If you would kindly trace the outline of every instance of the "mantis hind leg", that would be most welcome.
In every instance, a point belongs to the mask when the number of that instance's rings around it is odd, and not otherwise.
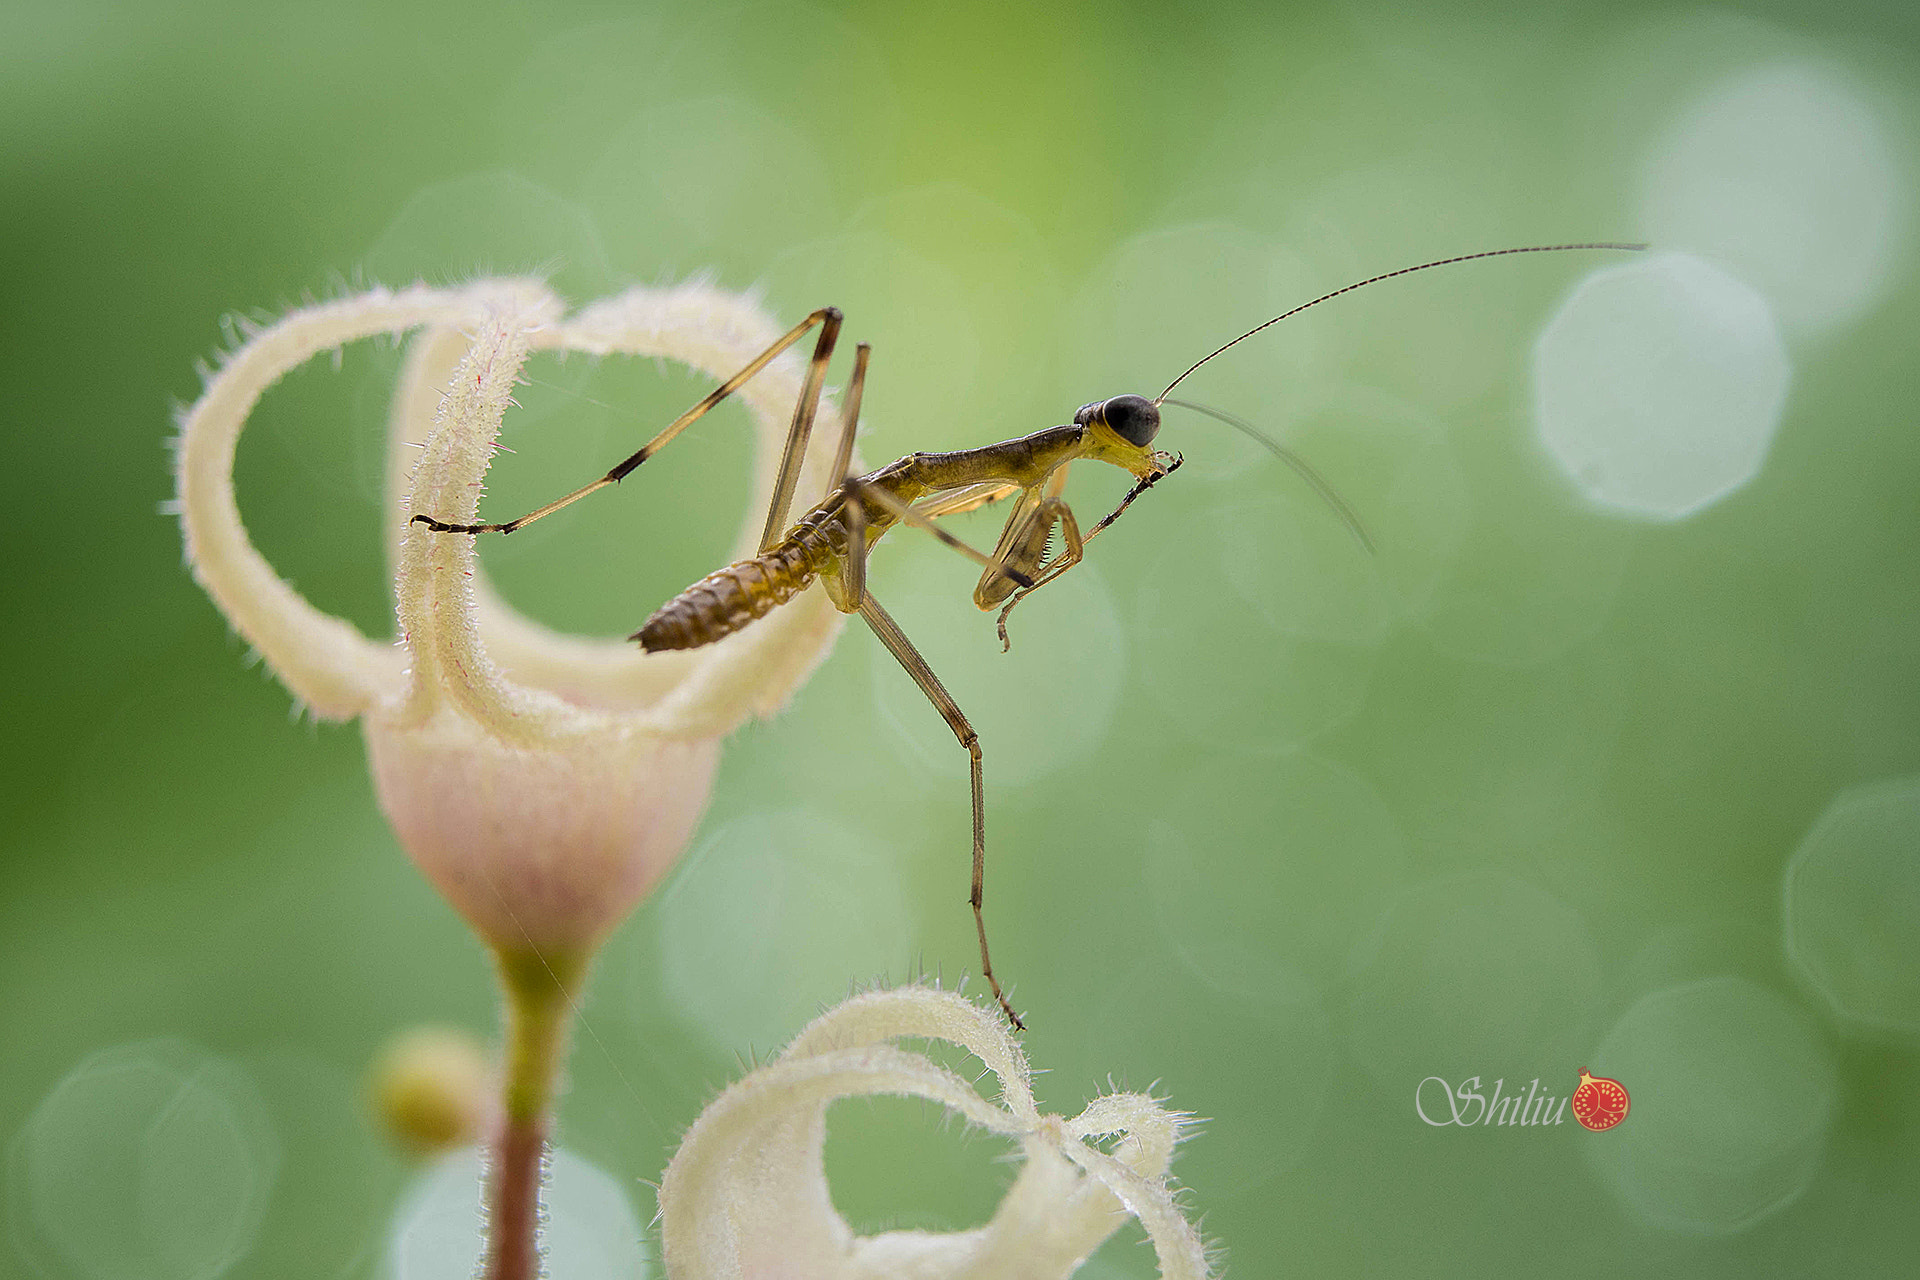
[[[444,522],[425,514],[415,514],[410,522],[423,524],[435,532],[509,534],[625,478],[706,413],[738,389],[817,325],[821,328],[789,431],[760,549],[764,552],[775,542],[783,529],[819,400],[827,366],[842,323],[842,313],[834,307],[818,309],[781,336],[745,366],[603,476],[539,508],[504,523],[465,524]]]
[[[1024,1023],[1012,1006],[992,969],[982,909],[984,881],[984,803],[982,753],[976,731],[913,644],[871,594],[863,592],[857,607],[868,626],[906,670],[949,726],[971,759],[972,849],[972,881],[969,899],[976,922],[983,976],[1012,1027],[1024,1031]]]

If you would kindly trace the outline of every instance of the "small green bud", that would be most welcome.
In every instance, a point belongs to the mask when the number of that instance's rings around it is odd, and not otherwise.
[[[496,1093],[495,1070],[480,1042],[463,1030],[440,1026],[421,1026],[400,1033],[387,1044],[372,1064],[369,1079],[372,1102],[384,1130],[399,1145],[417,1153],[430,1154],[478,1141],[493,1109]]]

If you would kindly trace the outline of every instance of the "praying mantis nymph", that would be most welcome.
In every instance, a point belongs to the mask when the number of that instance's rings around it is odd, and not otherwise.
[[[1169,398],[1182,381],[1208,361],[1271,325],[1327,300],[1380,281],[1440,266],[1498,256],[1583,250],[1639,250],[1644,244],[1589,243],[1519,247],[1465,254],[1406,267],[1347,285],[1256,325],[1188,367],[1153,400],[1126,393],[1080,407],[1071,422],[994,444],[944,453],[914,453],[860,476],[849,469],[871,347],[859,343],[844,399],[840,435],[829,487],[818,503],[789,527],[787,521],[829,364],[842,326],[843,314],[831,306],[813,312],[604,476],[531,512],[504,523],[456,524],[418,513],[411,521],[445,534],[511,533],[623,479],[817,326],[819,332],[789,431],[758,552],[704,577],[659,608],[630,638],[650,652],[699,647],[739,631],[819,580],[837,610],[859,614],[939,712],[971,759],[972,879],[970,896],[984,976],[1011,1025],[1025,1028],[992,968],[982,910],[985,854],[982,754],[977,732],[914,645],[866,587],[866,561],[873,546],[896,523],[918,526],[983,567],[972,597],[981,610],[1000,609],[999,634],[1005,648],[1007,616],[1019,602],[1081,561],[1086,544],[1113,523],[1135,499],[1181,466],[1181,455],[1153,450],[1164,404],[1196,409],[1248,433],[1287,462],[1331,505],[1365,548],[1371,545],[1353,512],[1302,459],[1234,416]],[[1109,463],[1130,473],[1136,482],[1120,503],[1084,534],[1062,493],[1069,466],[1080,459]],[[1016,499],[992,553],[977,551],[936,522],[1016,494]],[[1056,531],[1064,544],[1051,552]]]

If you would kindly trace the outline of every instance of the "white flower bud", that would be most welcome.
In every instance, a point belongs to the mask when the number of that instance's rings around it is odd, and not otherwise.
[[[709,794],[720,739],[750,715],[776,710],[826,653],[841,620],[820,592],[807,593],[735,637],[689,654],[647,655],[622,641],[560,636],[514,613],[489,589],[476,564],[474,538],[406,523],[413,511],[460,523],[474,520],[484,474],[527,355],[541,349],[665,356],[724,379],[765,349],[781,331],[751,302],[697,284],[666,291],[637,289],[568,318],[542,285],[508,279],[453,289],[376,290],[297,311],[255,334],[225,361],[182,422],[176,476],[188,561],[199,581],[290,690],[324,719],[362,718],[379,798],[404,847],[438,888],[498,952],[583,958],[668,871],[688,841]],[[237,437],[260,396],[284,374],[315,355],[360,338],[421,328],[398,387],[390,422],[396,459],[420,445],[413,467],[389,466],[394,499],[390,537],[401,648],[369,640],[347,622],[319,611],[276,576],[248,539],[233,496],[232,469]],[[801,377],[789,353],[742,388],[759,440],[757,499],[742,518],[742,548],[752,546]],[[818,490],[834,442],[819,432],[801,492]]]

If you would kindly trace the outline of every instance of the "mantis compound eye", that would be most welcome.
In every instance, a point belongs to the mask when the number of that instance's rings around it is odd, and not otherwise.
[[[1102,422],[1131,444],[1144,448],[1153,440],[1160,426],[1160,414],[1154,403],[1140,396],[1128,394],[1111,398],[1103,402],[1082,409],[1076,420]]]

